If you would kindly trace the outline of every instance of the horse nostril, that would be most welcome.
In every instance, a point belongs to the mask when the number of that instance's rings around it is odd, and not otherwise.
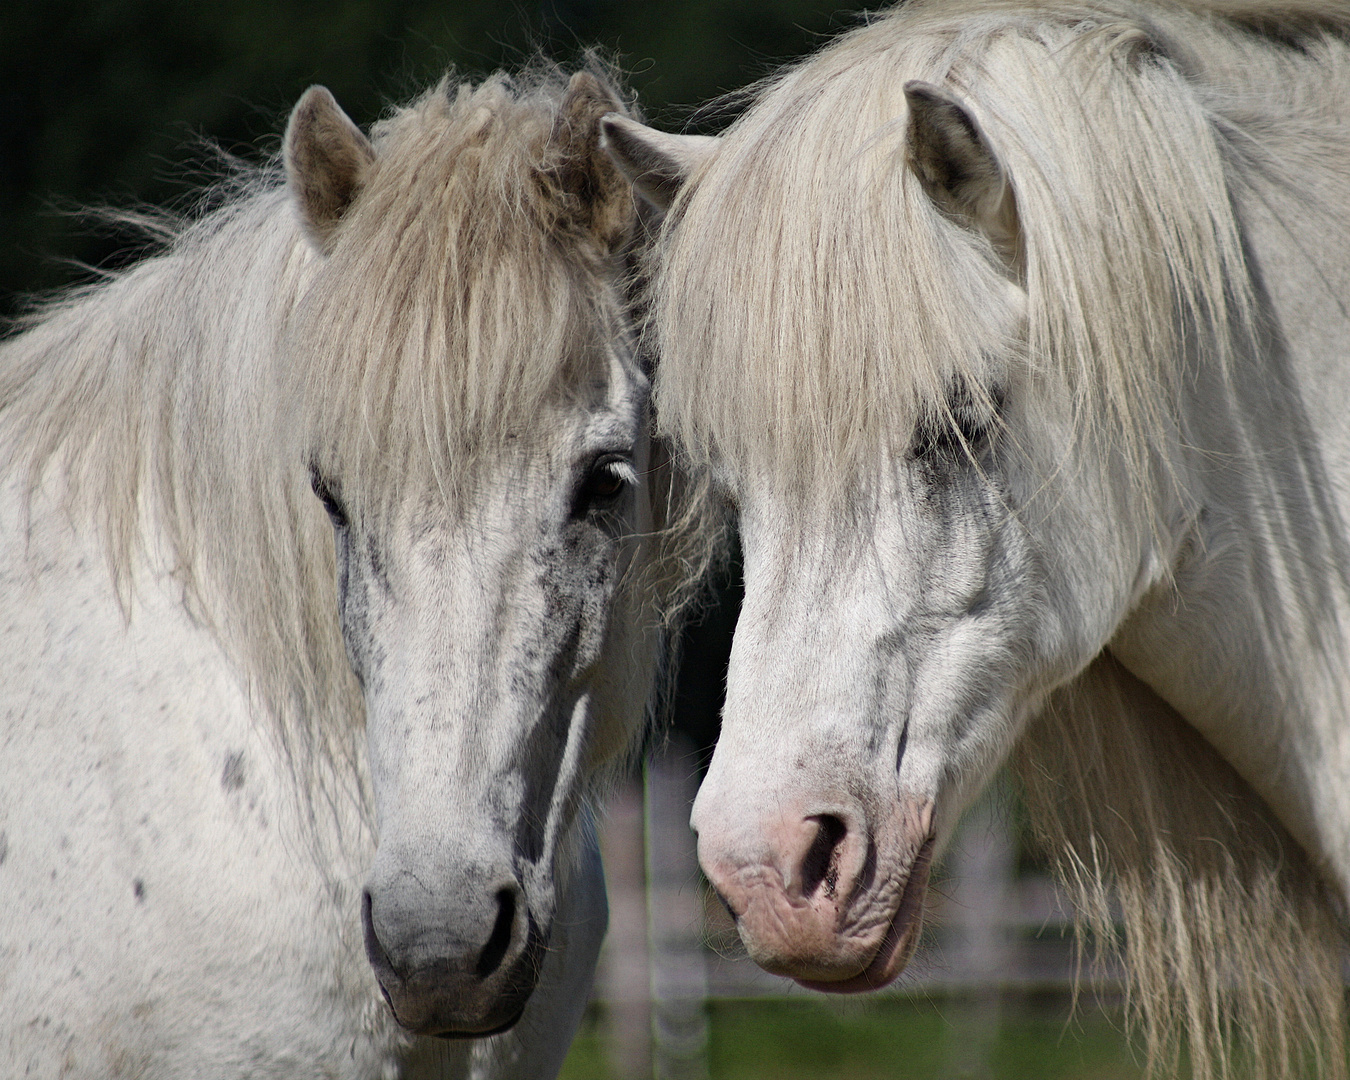
[[[839,881],[839,871],[838,860],[841,844],[847,833],[847,827],[841,819],[833,815],[825,814],[814,817],[818,826],[816,836],[802,860],[801,871],[802,895],[808,898],[823,886],[825,898],[834,899]]]
[[[476,974],[481,978],[487,978],[499,967],[510,945],[515,918],[516,904],[514,892],[508,889],[502,889],[497,895],[499,910],[492,933],[479,958],[476,968]]]

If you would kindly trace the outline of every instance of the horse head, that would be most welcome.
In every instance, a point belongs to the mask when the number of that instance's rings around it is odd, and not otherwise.
[[[494,80],[452,98],[441,88],[365,137],[322,88],[311,89],[294,111],[284,146],[291,195],[320,265],[296,323],[297,393],[304,406],[304,468],[333,529],[340,621],[350,663],[363,692],[378,850],[365,885],[362,912],[367,954],[398,1021],[421,1035],[481,1036],[512,1026],[534,988],[568,875],[581,856],[584,807],[603,772],[623,755],[640,723],[655,664],[656,622],[641,585],[652,525],[647,388],[627,319],[625,260],[637,223],[630,189],[598,148],[598,119],[622,105],[601,76],[584,71],[550,97]]]
[[[1065,221],[1103,217],[1110,190],[1059,188],[1025,158],[1042,147],[982,97],[898,73],[929,73],[921,47],[903,63],[885,29],[850,36],[771,86],[720,140],[681,139],[618,116],[606,121],[606,144],[626,173],[668,208],[655,288],[660,421],[736,509],[747,590],[732,647],[721,736],[692,813],[702,864],[757,963],[819,989],[849,992],[882,986],[901,971],[917,941],[929,867],[965,808],[997,769],[1049,692],[1083,670],[1147,593],[1165,589],[1191,521],[1173,397],[1184,322],[1226,330],[1212,296],[1162,297],[1151,283],[1196,254],[1138,248],[1109,266]],[[1063,283],[1110,276],[1129,282],[1157,318],[1124,318],[1107,302],[1061,303]],[[1064,136],[1078,177],[1096,167],[1107,182],[1180,153],[1152,147],[1157,160],[1090,157],[1091,138]],[[1211,229],[1213,281],[1230,274],[1231,235],[1188,206],[1187,237]],[[1140,230],[1165,231],[1141,209]]]

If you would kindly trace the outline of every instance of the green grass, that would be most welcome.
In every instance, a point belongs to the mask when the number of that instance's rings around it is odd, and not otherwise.
[[[1002,999],[873,998],[866,1001],[838,1001],[826,998],[720,1001],[710,1004],[709,1064],[712,1080],[1048,1080],[1138,1080],[1143,1074],[1122,1032],[1120,1014],[1083,1004],[1071,1020],[1066,997],[1056,994],[1007,996]],[[607,1060],[603,1039],[605,1016],[593,1011],[572,1050],[562,1075],[563,1080],[635,1080],[614,1075]]]

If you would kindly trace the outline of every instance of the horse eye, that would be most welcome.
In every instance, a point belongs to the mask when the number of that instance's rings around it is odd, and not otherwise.
[[[951,460],[979,451],[986,441],[1003,407],[1004,395],[1001,387],[994,386],[978,399],[966,384],[961,383],[949,394],[945,409],[932,411],[924,415],[917,425],[911,452],[914,458],[924,460],[946,459]]]
[[[350,523],[347,512],[339,497],[334,492],[335,485],[323,477],[316,466],[311,465],[309,472],[312,490],[323,506],[335,528],[346,529]]]
[[[592,465],[581,486],[577,500],[577,511],[584,512],[595,505],[611,502],[621,495],[630,484],[636,484],[637,477],[632,465],[625,457],[607,456],[599,459]]]

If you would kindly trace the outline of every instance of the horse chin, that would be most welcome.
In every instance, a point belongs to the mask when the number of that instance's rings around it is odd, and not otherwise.
[[[436,1000],[418,1000],[385,994],[395,1019],[401,1027],[415,1035],[449,1039],[472,1039],[488,1037],[508,1030],[519,1021],[533,988],[503,996],[482,1004],[474,999],[480,996],[470,990],[461,995],[455,994]]]
[[[520,1020],[524,1013],[523,1005],[518,1011],[502,1024],[489,1030],[481,1031],[471,1031],[449,1030],[430,1033],[432,1037],[447,1040],[463,1040],[484,1038],[504,1033],[512,1029]]]
[[[897,978],[907,965],[917,945],[922,927],[923,909],[935,840],[931,836],[919,850],[912,865],[895,914],[877,951],[864,969],[856,975],[836,980],[798,978],[794,980],[806,988],[827,993],[846,994],[860,993],[882,988]]]

